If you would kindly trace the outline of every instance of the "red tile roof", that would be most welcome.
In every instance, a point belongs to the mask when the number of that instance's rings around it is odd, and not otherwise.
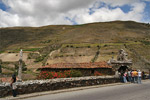
[[[44,66],[43,66],[40,68],[38,69],[49,68],[53,68],[51,69],[56,68],[60,68],[58,69],[67,68],[112,68],[112,66],[110,66],[105,62],[96,62],[92,63],[62,63],[52,64]]]

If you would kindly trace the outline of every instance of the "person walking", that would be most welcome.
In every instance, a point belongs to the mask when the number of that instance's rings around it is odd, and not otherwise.
[[[135,70],[132,71],[133,83],[135,83],[136,82],[135,75],[136,74]]]
[[[131,82],[132,81],[131,72],[129,69],[127,73],[128,75],[128,81]]]
[[[17,95],[16,88],[17,90],[16,81],[16,76],[17,75],[13,74],[11,80],[11,84],[13,97],[16,97]]]
[[[131,73],[131,82],[134,83],[134,70],[132,70]]]
[[[127,78],[126,80],[127,72],[125,72],[123,76],[123,82],[126,83],[127,83]]]
[[[135,83],[138,83],[138,73],[136,69],[135,72]]]
[[[146,72],[142,71],[142,79],[145,80],[145,73]]]
[[[140,70],[138,70],[138,84],[141,84],[141,74],[142,74]]]

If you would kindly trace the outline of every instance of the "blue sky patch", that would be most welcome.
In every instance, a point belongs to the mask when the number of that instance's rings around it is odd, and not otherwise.
[[[125,5],[120,7],[121,9],[124,13],[129,13],[127,12],[131,11],[131,9],[132,7],[128,5]]]
[[[78,24],[75,20],[76,16],[72,18],[72,19],[68,17],[65,17],[65,20],[69,20],[73,25],[77,25]]]
[[[144,22],[149,22],[150,24],[150,2],[145,2],[146,4],[146,8],[145,6],[144,13],[145,15],[143,19]]]
[[[8,10],[7,9],[6,5],[1,1],[3,0],[0,0],[0,9],[4,11]]]

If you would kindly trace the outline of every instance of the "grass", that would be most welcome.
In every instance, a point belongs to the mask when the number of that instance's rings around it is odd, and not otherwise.
[[[24,73],[34,75],[36,76],[37,74],[32,72],[34,71],[31,69],[27,69],[27,71],[22,72]]]
[[[146,45],[150,45],[150,41],[141,41],[142,43]]]
[[[13,68],[8,67],[4,66],[2,66],[2,68],[13,71],[15,71],[15,69]]]
[[[22,49],[24,51],[29,51],[32,52],[37,51],[41,48],[25,48],[27,49]],[[10,52],[19,52],[21,49],[16,49],[14,50],[10,50]]]
[[[29,48],[27,49],[23,49],[23,51],[37,51],[41,48]]]
[[[73,44],[64,44],[63,43],[62,48],[69,47],[74,48],[78,48],[89,47],[87,48],[92,47],[98,47],[99,46],[100,47],[105,46],[103,47],[110,46],[118,46],[126,44],[126,45],[137,44],[141,44],[141,42],[129,42],[125,43],[98,43],[100,44],[97,43],[93,44],[87,43]]]
[[[0,51],[0,55],[2,53],[4,53],[4,51]]]

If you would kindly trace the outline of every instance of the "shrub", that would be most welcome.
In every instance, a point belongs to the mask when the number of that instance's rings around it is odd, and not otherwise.
[[[71,73],[72,77],[81,77],[82,75],[81,71],[77,70],[71,70]]]
[[[34,62],[38,62],[43,61],[46,56],[47,55],[43,55],[38,57],[37,57]]]
[[[88,46],[89,49],[91,46]]]
[[[69,45],[65,46],[68,47],[69,47]]]
[[[109,45],[105,44],[104,47],[107,47]]]
[[[97,48],[100,48],[99,44],[98,46],[97,44]]]
[[[141,41],[142,43],[146,45],[150,45],[150,41]]]
[[[64,78],[71,77],[71,75],[70,71],[58,72],[53,72],[45,71],[41,71],[40,76],[39,74],[38,79],[47,79],[60,78]]]
[[[73,45],[69,46],[72,48],[73,48]]]
[[[76,70],[68,70],[66,71],[65,71],[61,72],[63,71],[57,72],[53,72],[45,71],[41,71],[39,77],[38,75],[38,79],[47,79],[60,78],[64,78],[77,77],[81,77],[82,75],[82,73],[80,71]]]

